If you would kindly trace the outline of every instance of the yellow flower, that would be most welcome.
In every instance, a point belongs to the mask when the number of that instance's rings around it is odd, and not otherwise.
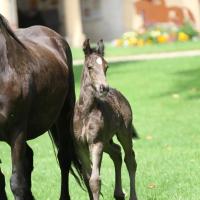
[[[166,43],[168,40],[168,36],[166,35],[161,35],[157,37],[157,39],[158,43]]]
[[[146,44],[149,45],[150,45],[154,42],[150,39],[148,39],[147,41],[146,39]]]
[[[129,39],[130,46],[131,45],[136,45],[138,40],[136,39],[138,38],[133,37]]]
[[[126,47],[131,46],[131,44],[130,39],[126,39],[123,41],[123,45]]]
[[[138,39],[137,44],[137,46],[144,46],[144,40],[142,39]]]
[[[185,41],[189,40],[189,36],[185,33],[183,32],[179,32],[178,35],[178,40],[181,41]]]
[[[123,40],[121,39],[116,39],[114,42],[115,46],[118,47],[122,46],[123,44]]]

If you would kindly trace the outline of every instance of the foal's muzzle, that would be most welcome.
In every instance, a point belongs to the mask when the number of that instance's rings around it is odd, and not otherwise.
[[[109,91],[109,86],[107,85],[102,84],[99,86],[99,90],[100,96],[106,96]]]

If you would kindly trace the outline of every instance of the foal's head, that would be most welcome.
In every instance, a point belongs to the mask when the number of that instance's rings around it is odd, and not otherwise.
[[[103,40],[100,40],[97,44],[97,48],[91,48],[90,46],[89,39],[86,39],[83,45],[83,49],[85,56],[85,61],[84,68],[85,68],[84,72],[87,73],[87,81],[88,83],[94,91],[96,96],[98,97],[102,97],[106,95],[108,93],[109,89],[106,79],[106,73],[108,66],[108,65],[104,58],[103,59],[104,53],[104,47]]]

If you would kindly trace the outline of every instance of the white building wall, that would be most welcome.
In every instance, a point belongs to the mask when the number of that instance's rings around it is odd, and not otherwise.
[[[85,35],[91,39],[93,41],[97,41],[102,38],[106,41],[108,41],[118,37],[122,34],[124,30],[123,19],[123,0],[101,0],[99,6],[99,10],[97,14],[93,13],[93,16],[86,18],[85,19],[83,15],[83,28]]]
[[[0,0],[0,13],[5,17],[6,17],[12,27],[15,28],[18,26],[17,9],[16,0]]]

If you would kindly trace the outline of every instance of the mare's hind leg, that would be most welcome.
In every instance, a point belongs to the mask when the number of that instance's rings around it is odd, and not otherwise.
[[[26,153],[25,168],[25,174],[27,182],[28,189],[29,191],[29,195],[30,195],[29,199],[33,199],[34,200],[34,198],[31,192],[32,183],[31,182],[31,176],[33,169],[33,152],[29,145],[27,143],[26,146]]]
[[[137,198],[135,188],[135,178],[136,170],[137,166],[135,158],[135,154],[132,148],[132,131],[125,130],[117,134],[117,137],[121,144],[123,148],[125,153],[125,157],[124,160],[129,174],[130,182],[130,196],[129,200],[137,200]]]
[[[5,190],[5,178],[2,172],[1,171],[1,167],[0,170],[0,200],[7,200],[7,198]]]
[[[10,182],[12,192],[13,192],[15,199],[16,200],[32,200],[34,199],[31,192],[31,186],[30,182],[31,180],[30,176],[32,169],[32,152],[26,143],[25,136],[26,134],[23,132],[17,132],[11,144],[12,164],[12,174]]]
[[[60,122],[59,119],[56,123],[50,130],[53,137],[54,142],[55,142],[58,149],[58,155],[57,155],[61,172],[61,185],[60,200],[70,200],[69,188],[68,186],[69,176],[69,172],[71,163],[71,159],[69,158],[68,151],[70,151],[69,147],[70,145],[68,139],[67,141],[64,135],[66,134],[66,135],[68,134],[65,129],[65,128],[62,123],[62,118]],[[63,134],[63,138],[62,136]]]
[[[125,199],[125,195],[122,190],[121,173],[122,160],[121,147],[113,142],[113,140],[112,139],[106,147],[105,147],[104,151],[109,154],[110,157],[113,161],[115,169],[115,187],[114,196],[116,200],[123,200]]]
[[[61,189],[60,200],[70,200],[69,187],[69,173],[71,165],[72,160],[74,157],[74,149],[72,137],[73,126],[72,128],[73,112],[74,107],[73,105],[73,101],[71,100],[70,102],[66,102],[63,107],[59,116],[57,120],[53,126],[50,130],[52,134],[54,142],[55,142],[58,149],[58,159],[61,172]]]

